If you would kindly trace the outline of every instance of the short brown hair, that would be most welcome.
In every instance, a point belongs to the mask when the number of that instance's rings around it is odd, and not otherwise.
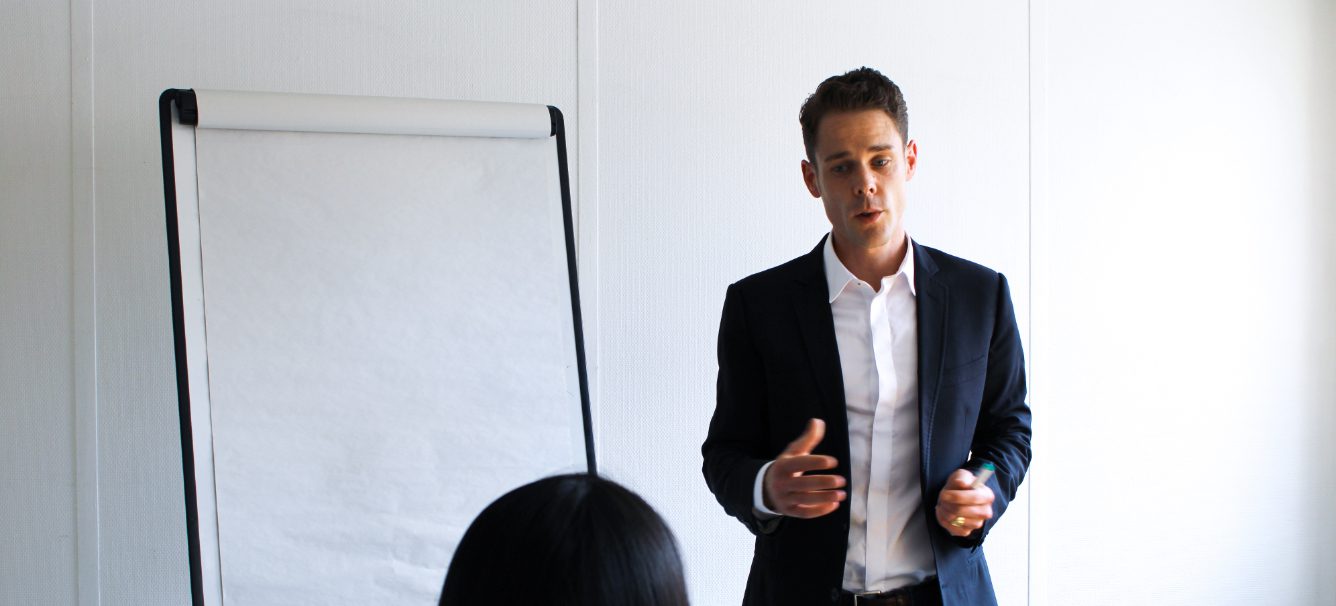
[[[876,70],[868,67],[861,67],[846,73],[828,78],[808,97],[801,108],[799,117],[808,160],[815,163],[815,149],[818,127],[825,115],[833,112],[856,111],[868,109],[883,109],[891,117],[902,138],[902,144],[908,141],[908,115],[906,103],[899,87],[891,80]]]

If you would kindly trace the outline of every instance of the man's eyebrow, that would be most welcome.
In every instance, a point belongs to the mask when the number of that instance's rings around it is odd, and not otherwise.
[[[841,151],[827,156],[821,161],[828,162],[837,159],[849,156],[851,152],[845,151]]]
[[[877,144],[867,147],[868,151],[878,152],[885,151],[892,151],[895,146],[888,144]],[[824,162],[828,162],[837,159],[850,156],[850,152],[846,151],[842,151],[828,155],[821,160]]]

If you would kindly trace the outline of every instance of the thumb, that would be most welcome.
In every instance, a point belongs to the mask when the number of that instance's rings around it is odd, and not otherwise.
[[[811,418],[804,432],[788,445],[780,456],[798,456],[810,454],[813,449],[820,443],[824,436],[825,424],[821,419]]]
[[[967,489],[971,488],[975,477],[970,471],[961,469],[952,474],[949,480],[950,488],[959,489]]]

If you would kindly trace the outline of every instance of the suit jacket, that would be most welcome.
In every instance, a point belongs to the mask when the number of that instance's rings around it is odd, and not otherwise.
[[[758,471],[804,430],[808,418],[822,418],[827,424],[826,436],[814,452],[834,456],[840,465],[831,472],[849,478],[849,441],[842,376],[822,257],[823,241],[808,254],[735,283],[728,288],[719,329],[717,404],[703,448],[705,481],[723,507],[757,536],[744,606],[812,605],[834,603],[842,584],[850,516],[847,500],[835,513],[814,519],[757,520],[753,510],[753,488]],[[913,242],[917,299],[920,430],[920,484],[924,513],[945,605],[996,604],[987,565],[979,545],[1013,498],[1030,461],[1030,411],[1027,405],[1023,356],[1006,277],[982,266]],[[958,468],[976,468],[988,460],[997,470],[988,483],[995,496],[993,519],[968,538],[951,537],[935,520],[934,504],[949,475]]]

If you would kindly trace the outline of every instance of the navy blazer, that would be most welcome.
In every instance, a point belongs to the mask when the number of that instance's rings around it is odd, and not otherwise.
[[[822,418],[827,426],[825,437],[813,452],[834,456],[840,463],[832,472],[849,478],[849,446],[843,382],[823,261],[824,238],[809,254],[742,280],[728,287],[719,330],[717,404],[702,451],[705,481],[723,507],[756,535],[754,555],[743,603],[747,606],[810,606],[835,602],[841,588],[850,516],[847,500],[832,514],[809,520],[793,518],[759,521],[753,514],[753,488],[758,471],[804,431],[808,418]],[[987,565],[979,545],[1013,498],[1030,462],[1031,415],[1026,400],[1023,354],[1006,278],[985,267],[913,242],[917,299],[920,430],[920,486],[925,516],[945,606],[996,604]],[[995,496],[993,519],[968,538],[951,537],[935,520],[934,504],[949,475],[958,468],[976,469],[985,461],[993,463],[997,471],[988,484]]]

